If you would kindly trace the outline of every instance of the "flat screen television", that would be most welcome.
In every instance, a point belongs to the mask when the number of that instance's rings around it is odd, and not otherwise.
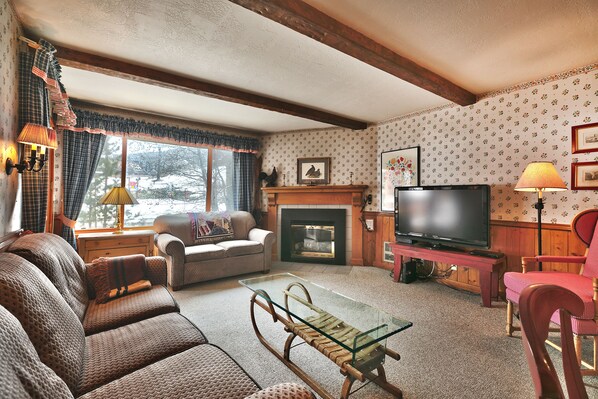
[[[447,246],[452,247],[467,247],[490,248],[490,187],[486,185],[454,185],[450,186],[395,187],[395,235],[397,242],[418,243],[428,243],[435,247]]]

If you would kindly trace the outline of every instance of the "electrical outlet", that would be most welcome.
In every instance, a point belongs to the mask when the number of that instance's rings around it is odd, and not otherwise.
[[[457,265],[451,265],[450,269],[449,270],[453,271],[457,271]]]

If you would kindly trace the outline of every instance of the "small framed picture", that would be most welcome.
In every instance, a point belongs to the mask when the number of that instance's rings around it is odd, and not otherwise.
[[[571,190],[598,190],[598,162],[580,162],[576,163],[572,163],[571,168]]]
[[[330,184],[330,162],[331,158],[299,158],[297,161],[297,183],[311,185],[326,184]]]
[[[420,146],[384,152],[381,153],[381,212],[390,212],[394,211],[394,187],[420,186]]]
[[[582,153],[593,152],[598,151],[598,123],[592,123],[588,124],[582,125],[572,127],[572,153]]]

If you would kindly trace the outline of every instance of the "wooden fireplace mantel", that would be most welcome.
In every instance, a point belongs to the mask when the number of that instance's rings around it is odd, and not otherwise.
[[[352,230],[352,256],[350,261],[351,265],[363,265],[363,246],[362,225],[360,221],[364,192],[368,189],[368,185],[331,185],[329,186],[300,186],[266,187],[261,189],[267,194],[268,200],[268,225],[269,229],[277,229],[278,207],[281,205],[348,205],[352,206],[351,218]],[[276,260],[280,254],[275,253]]]

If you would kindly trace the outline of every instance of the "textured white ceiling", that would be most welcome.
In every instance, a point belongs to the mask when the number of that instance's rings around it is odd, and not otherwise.
[[[92,2],[73,0],[14,0],[16,10],[27,30],[54,43],[203,80],[210,81],[370,122],[378,122],[415,111],[444,104],[446,100],[354,59],[225,0],[196,1],[192,0],[100,0]],[[405,56],[476,93],[482,93],[598,61],[598,0],[457,1],[364,0],[307,0],[311,4]],[[70,94],[79,99],[208,122],[263,131],[275,131],[326,127],[322,123],[177,92],[65,68],[64,82]]]
[[[174,117],[223,126],[255,131],[256,133],[280,130],[280,126],[288,126],[289,131],[310,128],[323,128],[331,126],[329,125],[301,118],[224,101],[122,79],[68,67],[63,67],[63,82],[67,87],[69,96],[104,105],[108,104],[114,107],[142,111],[148,111],[161,115],[169,115]]]
[[[499,90],[513,85],[538,79],[574,68],[598,62],[598,0],[368,0],[303,0],[328,15],[348,25],[390,49],[433,71],[472,92],[478,94]]]

